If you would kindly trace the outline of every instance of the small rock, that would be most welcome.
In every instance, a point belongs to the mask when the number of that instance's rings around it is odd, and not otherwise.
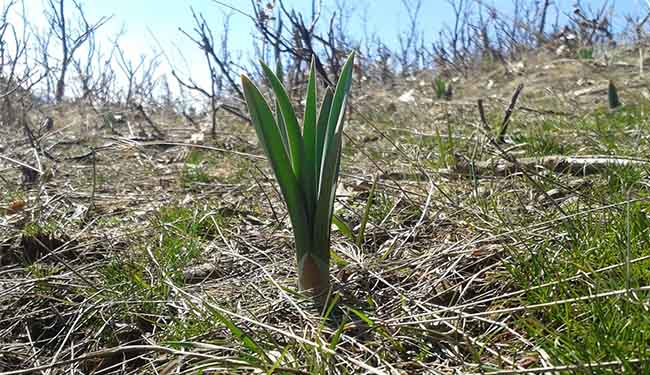
[[[192,144],[199,144],[203,143],[205,139],[205,135],[202,133],[195,133],[191,135],[190,142]]]
[[[405,103],[413,103],[415,102],[414,91],[415,93],[414,89],[412,89],[402,94],[398,99],[398,101]]]
[[[523,61],[518,61],[520,62],[512,63],[510,67],[513,73],[518,74],[519,74],[523,73],[525,69],[525,65]]]

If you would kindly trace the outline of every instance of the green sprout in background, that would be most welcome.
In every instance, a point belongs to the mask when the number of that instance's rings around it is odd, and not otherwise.
[[[293,229],[297,259],[299,289],[312,297],[319,306],[326,300],[330,285],[329,277],[330,237],[334,201],[339,171],[345,110],[352,79],[354,52],[348,58],[343,67],[334,94],[328,87],[319,112],[317,108],[316,77],[313,61],[310,69],[302,131],[290,100],[282,83],[269,67],[262,63],[262,67],[275,95],[278,109],[277,121],[267,102],[257,87],[245,76],[241,77],[249,112],[259,140],[269,160],[287,206]]]
[[[586,47],[578,49],[577,54],[579,60],[593,60],[593,48],[589,48]]]
[[[434,81],[434,89],[436,97],[436,99],[441,99],[445,98],[446,89],[447,87],[447,83],[444,79],[437,77]]]
[[[608,102],[610,110],[612,110],[616,109],[621,106],[621,103],[618,95],[618,91],[613,81],[609,79],[608,90]]]

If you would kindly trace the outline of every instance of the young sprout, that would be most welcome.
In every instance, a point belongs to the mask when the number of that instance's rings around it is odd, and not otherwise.
[[[324,304],[330,285],[329,277],[330,235],[334,201],[339,171],[345,110],[352,79],[354,52],[348,58],[342,69],[334,92],[327,88],[319,112],[317,106],[316,78],[313,61],[310,69],[302,131],[290,100],[280,80],[269,67],[262,63],[264,73],[269,81],[277,103],[277,120],[259,89],[245,75],[241,77],[246,101],[256,133],[270,163],[288,209],[294,235],[298,274],[298,288],[313,298],[318,305]]]
[[[613,110],[621,106],[621,102],[620,102],[616,86],[612,80],[609,81],[608,90],[608,101],[610,110]]]

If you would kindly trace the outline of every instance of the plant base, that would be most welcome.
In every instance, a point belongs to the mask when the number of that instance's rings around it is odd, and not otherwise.
[[[323,306],[326,302],[329,292],[330,287],[329,274],[329,268],[327,264],[319,266],[318,262],[313,256],[306,254],[300,261],[298,265],[299,289],[307,296],[313,299],[316,305]]]

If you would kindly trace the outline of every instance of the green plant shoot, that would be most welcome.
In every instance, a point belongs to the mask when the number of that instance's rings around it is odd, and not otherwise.
[[[317,105],[316,77],[313,61],[310,68],[302,130],[288,95],[280,80],[269,67],[262,63],[263,70],[270,84],[276,100],[278,113],[274,116],[268,103],[259,90],[246,76],[242,75],[242,84],[247,104],[256,133],[273,170],[288,209],[294,235],[298,274],[298,288],[313,297],[318,304],[324,303],[329,289],[330,234],[334,200],[339,172],[345,111],[352,79],[354,52],[348,58],[342,69],[334,92],[327,88],[319,112]]]
[[[447,82],[444,79],[440,78],[435,78],[434,83],[434,89],[436,97],[436,99],[443,99],[445,96],[447,86]]]
[[[613,81],[611,80],[610,79],[608,86],[608,102],[610,110],[613,110],[621,106],[621,103],[618,94],[617,89]]]

